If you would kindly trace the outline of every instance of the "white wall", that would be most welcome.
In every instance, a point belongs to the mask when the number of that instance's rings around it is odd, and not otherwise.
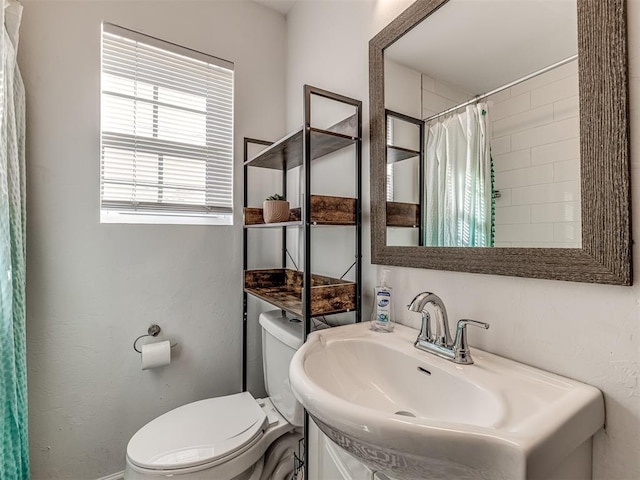
[[[465,90],[437,79],[433,78],[426,74],[422,74],[422,118],[426,118],[451,108],[474,97],[474,93]]]
[[[275,139],[284,134],[285,18],[248,1],[191,2],[177,1],[25,1],[19,60],[26,85],[28,108],[28,286],[27,323],[31,459],[33,479],[88,480],[123,470],[126,442],[145,422],[178,405],[211,396],[238,392],[241,385],[241,272],[242,136]],[[235,185],[236,225],[230,226],[99,225],[99,111],[100,21],[108,21],[235,62]],[[131,342],[152,323],[160,324],[166,337],[180,343],[173,363],[165,368],[142,372]],[[254,383],[261,389],[260,370]],[[259,338],[255,327],[252,338]]]
[[[406,305],[417,292],[428,290],[438,293],[447,304],[451,318],[469,317],[491,322],[491,330],[472,333],[472,345],[597,386],[604,392],[607,411],[607,430],[597,433],[594,444],[594,480],[631,480],[640,478],[640,389],[638,378],[640,358],[640,286],[620,287],[403,268],[392,268],[392,278],[397,306]],[[360,98],[365,102],[365,112],[368,119],[368,40],[412,1],[408,0],[385,1],[377,0],[362,0],[349,2],[329,1],[299,1],[288,16],[287,118],[290,126],[299,122],[301,111],[301,84],[308,83]],[[640,201],[638,186],[640,182],[640,0],[628,0],[628,23],[630,60],[631,136],[634,236],[638,236],[640,225]],[[378,268],[369,264],[366,257],[365,288],[369,298]],[[419,318],[399,308],[404,322],[416,327]],[[364,196],[366,211],[370,203],[367,187]],[[368,164],[368,141],[365,145],[365,165]],[[365,121],[364,136],[368,139],[368,125]],[[637,250],[634,256],[636,266],[640,261]],[[365,182],[368,182],[368,168],[364,168]]]

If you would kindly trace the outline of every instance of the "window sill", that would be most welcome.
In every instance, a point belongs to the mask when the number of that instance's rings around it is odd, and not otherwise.
[[[171,224],[180,225],[233,225],[233,214],[205,215],[173,214],[164,212],[155,214],[147,212],[143,213],[129,212],[106,210],[100,211],[100,223],[133,224],[150,224],[167,225]]]

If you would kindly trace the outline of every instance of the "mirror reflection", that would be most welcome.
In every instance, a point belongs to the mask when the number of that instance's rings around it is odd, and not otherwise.
[[[576,0],[501,0],[451,0],[385,50],[385,99],[387,134],[387,245],[408,245],[484,247],[544,247],[581,248],[581,225]],[[457,25],[456,30],[444,26]]]

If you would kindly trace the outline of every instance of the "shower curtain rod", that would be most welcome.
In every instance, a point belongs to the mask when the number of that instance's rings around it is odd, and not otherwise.
[[[423,119],[425,123],[445,115],[465,106],[475,103],[492,95],[512,87],[518,84],[549,71],[566,64],[578,58],[578,54],[577,54],[541,69],[488,92],[481,95],[478,95],[471,99],[458,105],[439,113]]]

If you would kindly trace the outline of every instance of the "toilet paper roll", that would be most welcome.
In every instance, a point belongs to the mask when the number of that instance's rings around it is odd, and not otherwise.
[[[164,366],[169,364],[171,360],[170,341],[163,341],[161,342],[150,343],[142,345],[141,350],[141,366],[143,370]]]

